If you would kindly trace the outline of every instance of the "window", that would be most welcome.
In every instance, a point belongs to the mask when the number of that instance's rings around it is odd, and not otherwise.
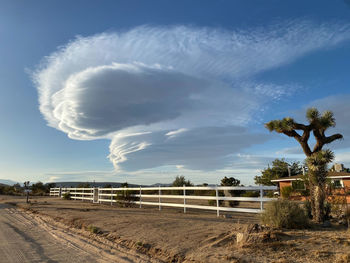
[[[292,181],[292,188],[295,190],[305,190],[305,186],[304,182],[300,180],[295,180],[297,181]]]
[[[343,181],[341,180],[332,180],[332,184],[334,188],[342,188],[343,186]]]

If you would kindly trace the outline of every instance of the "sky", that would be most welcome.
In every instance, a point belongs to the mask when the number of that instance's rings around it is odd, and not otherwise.
[[[310,107],[317,107],[320,111],[333,110],[338,125],[326,134],[341,132],[345,139],[326,146],[335,152],[336,160],[350,168],[350,103],[350,0],[289,0],[283,1],[239,0],[233,1],[225,0],[207,1],[203,0],[97,1],[40,0],[32,1],[0,0],[0,178],[16,181],[109,181],[142,184],[169,183],[179,174],[196,183],[219,183],[224,176],[235,177],[248,186],[254,183],[254,178],[276,158],[302,162],[304,158],[299,145],[291,138],[266,130],[263,123],[288,116],[305,123],[305,110]]]

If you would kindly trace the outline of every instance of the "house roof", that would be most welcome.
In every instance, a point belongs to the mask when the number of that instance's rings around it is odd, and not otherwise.
[[[346,172],[328,172],[327,178],[333,179],[338,178],[336,179],[349,178],[350,180],[350,173]],[[270,181],[272,182],[282,182],[286,181],[287,182],[289,181],[302,180],[302,175],[294,175],[296,176],[284,177],[278,179],[272,180]]]

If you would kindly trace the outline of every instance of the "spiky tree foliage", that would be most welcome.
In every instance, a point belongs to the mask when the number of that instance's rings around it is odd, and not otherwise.
[[[284,134],[297,140],[301,146],[307,158],[307,162],[309,169],[310,179],[309,177],[311,195],[312,211],[313,219],[318,222],[322,222],[324,219],[324,213],[323,204],[325,196],[324,193],[325,182],[327,171],[327,164],[333,160],[333,153],[329,150],[322,150],[323,146],[344,137],[340,134],[334,134],[330,136],[325,135],[326,130],[331,127],[335,127],[336,123],[333,113],[330,111],[326,111],[321,114],[316,108],[309,108],[306,113],[306,117],[309,123],[308,125],[295,122],[293,118],[288,117],[281,120],[274,120],[265,124],[265,127],[271,131],[275,131]],[[314,135],[316,142],[313,148],[309,146],[308,141],[312,133]]]

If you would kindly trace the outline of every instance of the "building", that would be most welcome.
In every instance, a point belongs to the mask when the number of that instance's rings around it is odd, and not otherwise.
[[[335,188],[336,189],[335,193],[342,194],[346,195],[346,199],[348,204],[350,204],[350,172],[344,171],[344,166],[341,164],[335,164],[333,171],[329,171],[327,177]],[[291,186],[295,191],[301,190],[299,191],[302,192],[302,190],[306,190],[306,187],[303,181],[303,175],[295,175],[297,176],[292,176],[271,180],[271,182],[279,183],[278,184],[280,192],[285,187]],[[299,200],[305,200],[305,196],[299,195]]]

